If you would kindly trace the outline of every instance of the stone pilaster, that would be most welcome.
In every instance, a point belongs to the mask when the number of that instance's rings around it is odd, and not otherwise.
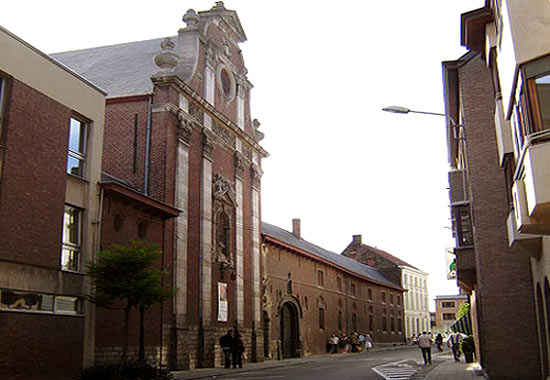
[[[188,237],[188,226],[189,222],[188,217],[189,173],[189,146],[192,130],[189,122],[182,117],[179,117],[178,132],[177,160],[176,163],[176,206],[181,212],[177,219],[175,224],[176,232],[175,246],[176,256],[175,279],[175,285],[178,289],[175,299],[176,324],[181,325],[185,324],[187,320],[187,291],[188,249],[187,245]]]
[[[242,326],[244,322],[244,233],[243,200],[243,191],[242,174],[244,170],[244,156],[239,151],[235,151],[235,181],[236,201],[237,205],[236,212],[236,302],[237,312],[236,314],[238,325]]]
[[[202,186],[201,191],[201,258],[200,262],[201,270],[200,308],[202,320],[205,327],[210,325],[211,321],[212,305],[211,291],[212,287],[212,187],[213,165],[211,155],[214,148],[214,135],[210,130],[205,128],[203,132]]]

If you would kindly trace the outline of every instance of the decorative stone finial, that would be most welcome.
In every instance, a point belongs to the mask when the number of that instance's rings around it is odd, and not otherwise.
[[[252,122],[254,137],[256,142],[258,142],[262,140],[265,136],[263,132],[259,131],[260,123],[257,119],[254,119]]]
[[[199,23],[199,18],[195,10],[191,9],[190,8],[182,18],[182,20],[186,23],[188,27],[194,26]]]
[[[223,1],[217,1],[216,0],[215,5],[212,9],[213,10],[226,10],[226,9],[224,5]]]
[[[173,51],[175,46],[175,45],[168,36],[160,44],[162,51],[156,54],[154,58],[154,63],[162,69],[158,74],[170,74],[177,65],[179,61],[179,56]]]

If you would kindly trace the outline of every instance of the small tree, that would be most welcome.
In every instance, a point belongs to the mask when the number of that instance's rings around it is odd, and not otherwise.
[[[96,261],[88,264],[88,273],[91,278],[93,286],[93,292],[89,299],[100,307],[114,309],[115,302],[123,302],[122,309],[124,313],[122,350],[121,361],[125,362],[127,357],[129,337],[129,323],[131,310],[137,307],[140,311],[140,360],[144,359],[143,321],[144,311],[152,305],[170,297],[175,293],[175,289],[164,287],[161,280],[166,275],[165,271],[154,269],[153,266],[161,252],[156,244],[146,244],[142,242],[130,240],[129,245],[113,245],[111,250],[104,250],[99,252]]]

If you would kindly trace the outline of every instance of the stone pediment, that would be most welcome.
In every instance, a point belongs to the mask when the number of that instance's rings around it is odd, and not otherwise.
[[[214,21],[213,19],[218,18],[218,22],[222,20],[230,30],[232,32],[230,37],[235,43],[243,42],[247,40],[244,30],[236,11],[226,9],[224,5],[223,1],[217,1],[215,6],[209,10],[199,12],[200,19],[203,26],[203,33],[205,32],[209,24]]]

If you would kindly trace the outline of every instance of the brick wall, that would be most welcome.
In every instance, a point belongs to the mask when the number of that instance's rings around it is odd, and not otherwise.
[[[0,378],[4,380],[57,380],[72,379],[80,370],[82,361],[83,331],[84,319],[79,317],[38,314],[19,312],[1,312],[0,317]]]
[[[493,114],[494,110],[493,90],[489,71],[481,58],[478,55],[459,68],[461,100],[463,108],[469,170],[470,196],[472,203],[477,274],[476,302],[478,306],[479,329],[484,337],[476,343],[481,344],[482,362],[491,377],[500,379],[539,378],[540,371],[535,314],[529,257],[516,249],[509,249],[507,239],[506,220],[509,209],[503,172],[498,163]]]
[[[59,268],[66,181],[66,172],[70,110],[55,101],[14,79],[10,79],[8,85],[3,127],[4,141],[6,146],[2,179],[0,183],[0,248],[0,259],[54,268]]]
[[[352,324],[352,315],[356,313],[357,325],[356,332],[370,333],[376,343],[402,343],[405,338],[405,324],[402,292],[351,276],[333,267],[318,262],[284,248],[268,243],[268,252],[266,262],[266,273],[269,280],[266,290],[272,305],[267,311],[270,317],[270,353],[272,357],[278,357],[276,349],[280,340],[280,331],[279,308],[287,295],[287,275],[291,272],[292,284],[292,294],[300,306],[302,315],[299,323],[304,355],[325,353],[327,340],[333,332],[339,335],[343,333],[350,334],[354,331]],[[319,327],[319,302],[321,296],[325,306],[325,329]],[[374,325],[371,331],[368,325],[369,307],[373,308]],[[318,286],[318,270],[323,271],[324,286]],[[338,329],[338,311],[342,312],[342,330]],[[384,315],[387,319],[387,331],[383,331],[382,322]],[[392,312],[394,319],[394,332],[390,328]],[[351,284],[355,286],[356,296],[351,295]],[[401,319],[402,332],[398,331],[398,318]],[[368,300],[368,289],[372,289],[372,299]],[[386,301],[382,302],[382,292],[386,292]],[[393,295],[394,302],[390,304],[390,295]],[[340,277],[341,288],[337,285]],[[400,297],[399,306],[397,300],[398,295]]]

